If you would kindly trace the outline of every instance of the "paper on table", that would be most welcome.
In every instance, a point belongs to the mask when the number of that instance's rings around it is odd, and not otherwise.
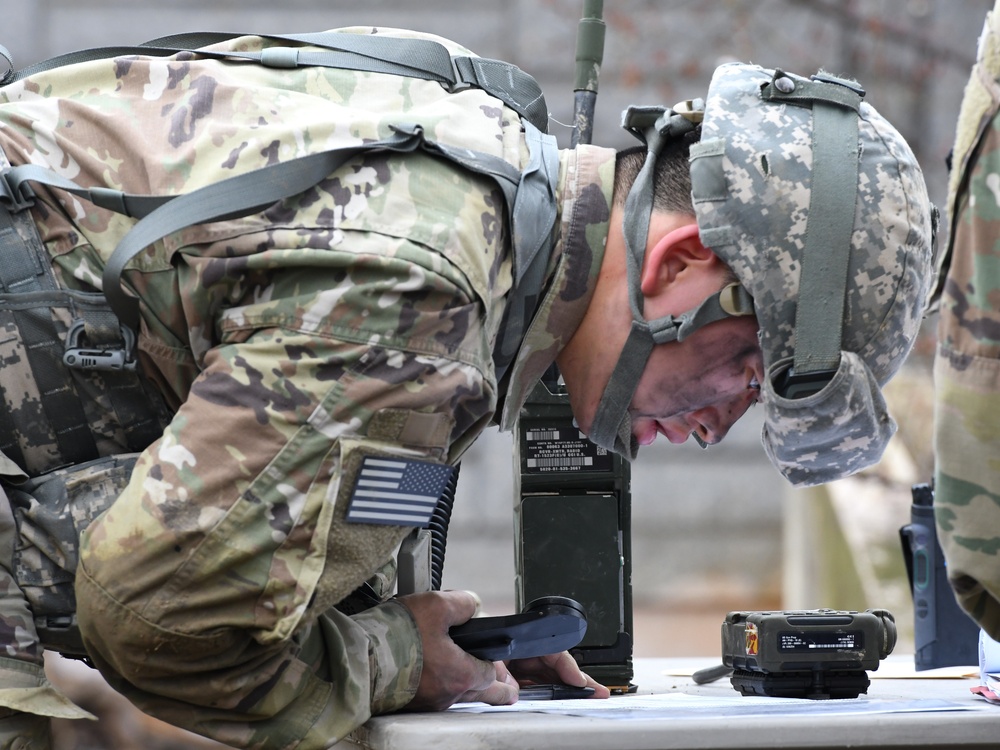
[[[990,703],[996,705],[1000,705],[1000,695],[990,685],[990,681],[996,684],[1000,690],[1000,675],[987,674],[988,681],[986,685],[980,685],[969,688],[973,693],[980,696]]]
[[[745,696],[722,697],[673,693],[665,694],[616,696],[603,700],[595,699],[543,701],[521,701],[511,706],[492,706],[481,703],[462,703],[451,707],[448,711],[469,713],[536,712],[614,719],[640,718],[645,719],[674,719],[688,717],[728,719],[737,716],[753,715],[757,716],[799,714],[804,715],[821,715],[972,710],[972,706],[943,700],[873,700],[867,699],[819,701],[804,699]]]
[[[976,665],[944,667],[928,670],[916,671],[912,659],[906,660],[893,659],[881,663],[878,670],[869,672],[869,679],[952,679],[975,678],[979,676],[979,669]],[[682,666],[678,668],[669,668],[661,673],[667,676],[689,677],[703,667],[692,667]]]
[[[990,703],[996,705],[1000,705],[1000,643],[993,639],[981,630],[979,637],[979,655],[980,685],[970,690],[982,697]]]

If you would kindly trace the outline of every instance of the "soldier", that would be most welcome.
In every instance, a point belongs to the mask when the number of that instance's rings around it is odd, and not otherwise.
[[[1000,370],[1000,337],[995,332],[1000,320],[1000,306],[996,298],[1000,277],[991,259],[995,256],[1000,199],[1000,92],[1000,13],[996,7],[988,15],[979,44],[978,59],[966,88],[960,112],[949,184],[948,213],[951,229],[939,276],[940,308],[938,347],[935,362],[935,512],[938,534],[948,568],[948,576],[961,607],[994,639],[1000,639],[1000,469],[995,461],[1000,453],[1000,434],[997,427],[997,374]]]
[[[41,645],[86,654],[114,687],[154,716],[241,748],[327,748],[375,713],[443,708],[460,699],[515,702],[519,679],[555,680],[605,691],[564,654],[509,665],[480,662],[457,648],[446,632],[474,615],[474,599],[459,591],[389,598],[387,560],[414,520],[401,510],[370,509],[361,490],[380,459],[417,474],[428,498],[487,423],[509,429],[532,385],[555,361],[566,382],[576,420],[595,443],[630,457],[657,436],[715,444],[754,402],[764,403],[766,452],[789,481],[810,485],[851,473],[877,460],[894,427],[879,393],[913,345],[928,292],[932,219],[922,175],[906,143],[848,81],[730,64],[717,70],[705,103],[630,109],[625,123],[644,145],[621,154],[591,145],[558,151],[544,131],[545,105],[491,85],[519,77],[444,40],[369,27],[290,41],[248,37],[163,57],[126,55],[36,73],[6,87],[0,100],[0,145],[7,159],[12,232],[40,236],[39,262],[26,261],[2,279],[9,292],[26,286],[34,304],[9,303],[3,352],[7,420],[0,621],[5,638],[3,703],[23,734],[33,716],[72,711],[41,676]],[[444,45],[454,57],[443,76],[473,69],[475,86],[457,86],[410,74],[315,66],[327,43],[368,51],[394,38]],[[40,382],[45,349],[38,315],[60,334],[60,352],[83,396],[54,403],[61,391]],[[141,383],[112,387],[121,372],[79,371],[80,362],[129,363],[134,330]],[[173,224],[141,196],[182,193],[188,223]],[[275,199],[271,183],[296,184],[304,156],[329,152],[314,180]],[[350,616],[342,603],[364,582],[382,603]],[[153,394],[164,409],[130,418]],[[18,183],[32,180],[31,205]],[[89,440],[88,454],[66,458]]]

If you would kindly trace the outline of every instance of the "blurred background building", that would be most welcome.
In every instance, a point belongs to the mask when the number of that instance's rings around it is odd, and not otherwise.
[[[721,445],[704,452],[692,445],[657,444],[643,450],[632,471],[636,656],[718,654],[718,627],[727,610],[780,607],[890,608],[902,626],[901,648],[907,647],[912,618],[897,530],[909,520],[909,487],[932,477],[930,359],[934,353],[933,318],[909,364],[891,386],[887,397],[901,430],[879,468],[819,490],[791,490],[769,465],[759,442],[760,415],[752,410]],[[609,0],[603,4],[607,37],[593,141],[614,148],[634,143],[619,127],[619,113],[631,103],[671,103],[703,95],[715,66],[736,59],[808,74],[820,69],[859,80],[868,91],[867,99],[901,130],[922,162],[933,202],[943,205],[957,111],[990,0]],[[4,0],[0,42],[10,50],[18,67],[79,48],[132,43],[183,31],[283,32],[312,31],[355,24],[412,28],[453,38],[481,55],[512,61],[534,75],[543,86],[552,117],[550,129],[564,146],[569,145],[576,28],[583,0],[282,0]],[[485,435],[465,458],[449,542],[444,587],[478,590],[491,613],[505,613],[513,609],[512,442],[494,430]]]

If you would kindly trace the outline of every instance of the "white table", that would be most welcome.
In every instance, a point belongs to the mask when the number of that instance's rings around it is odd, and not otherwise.
[[[581,750],[628,750],[754,748],[833,748],[856,747],[885,748],[1000,748],[1000,706],[989,704],[969,692],[978,679],[879,679],[874,672],[868,692],[855,700],[803,701],[777,707],[781,715],[768,714],[778,700],[740,697],[727,678],[707,685],[696,685],[685,673],[714,664],[711,657],[700,659],[647,659],[635,661],[637,696],[682,694],[703,697],[708,704],[725,703],[715,709],[685,697],[667,699],[669,711],[631,711],[628,718],[537,713],[457,713],[399,714],[373,718],[337,748],[375,750]],[[963,710],[900,712],[872,712],[881,708],[930,707],[933,700],[961,706]],[[628,697],[610,699],[619,707],[628,707]],[[895,663],[912,662],[912,656],[893,656]],[[829,714],[823,712],[846,710],[866,712]]]

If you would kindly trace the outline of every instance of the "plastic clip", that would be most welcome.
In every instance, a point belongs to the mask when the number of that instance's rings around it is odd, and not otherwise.
[[[135,351],[135,333],[129,328],[120,324],[119,328],[124,345],[116,348],[107,348],[85,347],[80,345],[85,335],[85,322],[81,319],[77,319],[72,324],[67,334],[63,358],[64,364],[71,368],[83,370],[116,371],[132,371],[136,368]]]
[[[8,209],[14,212],[19,212],[32,206],[35,199],[34,193],[27,182],[13,179],[13,169],[6,169],[0,173],[0,202]]]

